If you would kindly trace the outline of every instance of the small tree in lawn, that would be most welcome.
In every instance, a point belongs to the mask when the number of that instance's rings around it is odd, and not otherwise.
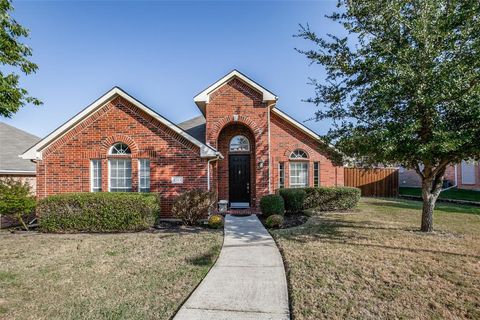
[[[27,182],[24,182],[10,178],[2,178],[0,181],[0,215],[5,215],[15,217],[23,226],[27,230],[29,229],[23,219],[23,216],[30,214],[35,207],[35,199]]]
[[[310,50],[296,50],[305,55],[313,64],[323,65],[328,76],[321,82],[312,79],[316,96],[307,100],[317,105],[316,120],[331,119],[334,125],[325,137],[347,155],[367,165],[381,164],[396,164],[415,169],[422,179],[423,208],[421,230],[428,232],[433,230],[433,210],[441,189],[446,167],[466,159],[480,159],[480,1],[433,0],[411,1],[404,0],[386,1],[354,0],[342,0],[338,2],[339,11],[327,17],[341,24],[348,33],[346,37],[331,35],[321,38],[307,26],[300,26],[299,37],[313,42],[314,48]]]

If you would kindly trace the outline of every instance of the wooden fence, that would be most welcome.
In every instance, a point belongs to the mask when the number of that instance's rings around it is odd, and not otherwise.
[[[399,188],[399,180],[398,169],[390,168],[377,168],[373,169],[355,168],[345,168],[344,175],[344,185],[354,187],[360,188],[362,196],[387,197],[393,197],[398,196]]]

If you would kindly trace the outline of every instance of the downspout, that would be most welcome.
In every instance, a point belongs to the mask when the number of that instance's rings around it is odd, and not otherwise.
[[[455,183],[454,185],[447,188],[441,190],[440,192],[442,192],[450,189],[455,188],[458,186],[458,182],[457,169],[457,164],[455,164],[454,167]]]
[[[211,162],[216,161],[218,161],[220,157],[217,154],[216,158],[209,159],[207,162],[207,190],[210,191],[211,189],[210,169],[210,166]]]
[[[272,167],[270,149],[271,149],[270,144],[271,146],[271,139],[270,120],[270,111],[271,111],[270,107],[274,107],[276,103],[276,100],[275,102],[267,106],[267,111],[268,133],[268,186],[269,194],[273,193],[272,192],[271,183],[272,170],[271,172]]]

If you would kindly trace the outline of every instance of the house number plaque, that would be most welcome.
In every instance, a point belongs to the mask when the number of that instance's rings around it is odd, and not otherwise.
[[[174,176],[172,177],[171,178],[171,182],[174,184],[183,184],[184,178],[181,176]]]

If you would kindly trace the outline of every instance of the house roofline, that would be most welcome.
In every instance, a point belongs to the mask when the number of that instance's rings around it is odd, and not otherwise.
[[[343,153],[341,152],[332,145],[327,143],[322,137],[293,118],[284,112],[279,109],[275,106],[274,108],[273,106],[272,112],[276,114],[299,129],[311,137],[324,143],[330,148],[336,152],[337,152],[343,155]]]
[[[41,160],[42,158],[42,151],[69,131],[79,123],[93,114],[97,110],[118,96],[123,98],[139,108],[181,136],[200,148],[200,156],[204,158],[216,157],[219,153],[217,150],[197,140],[175,124],[159,114],[120,88],[116,86],[114,87],[92,103],[49,134],[44,138],[24,152],[24,153],[19,156],[24,159]]]
[[[207,102],[209,104],[210,94],[225,84],[230,80],[234,78],[238,78],[248,84],[248,85],[262,94],[262,98],[264,102],[269,101],[277,101],[278,97],[273,93],[265,88],[239,71],[234,69],[223,77],[209,86],[194,97],[194,101],[198,107],[201,111],[204,116],[205,114],[205,109]]]

